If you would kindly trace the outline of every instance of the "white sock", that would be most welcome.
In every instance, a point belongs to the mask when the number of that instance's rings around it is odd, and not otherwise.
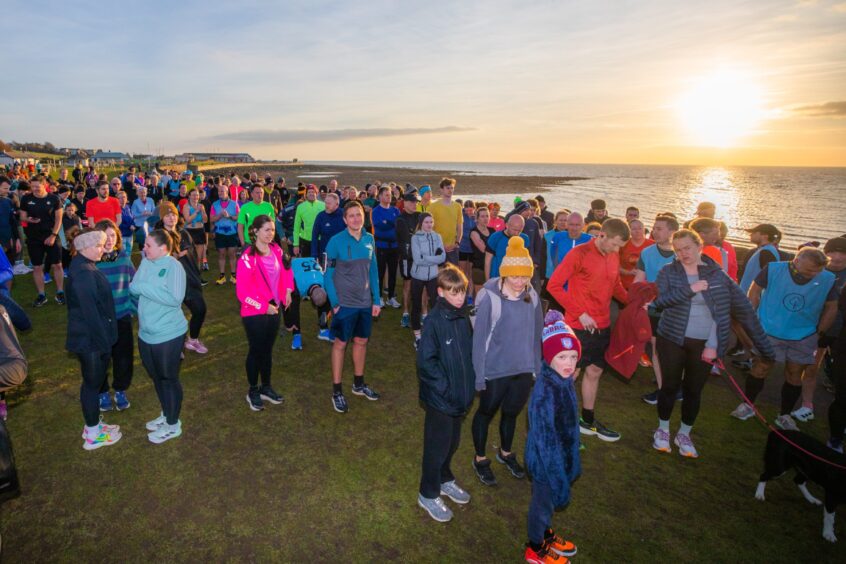
[[[681,423],[680,426],[678,433],[690,436],[690,432],[692,428],[692,426]]]
[[[659,419],[659,429],[663,430],[669,433],[670,427],[670,422],[669,420],[665,420]]]
[[[93,438],[99,435],[100,430],[99,425],[99,424],[96,425],[92,427],[86,426],[85,425],[86,435],[89,437]]]

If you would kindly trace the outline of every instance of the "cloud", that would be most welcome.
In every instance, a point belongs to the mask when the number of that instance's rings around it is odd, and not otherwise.
[[[835,12],[842,13],[846,13],[846,2],[842,2],[831,7]]]
[[[357,139],[452,133],[475,131],[475,128],[452,126],[431,128],[374,128],[314,130],[310,129],[280,130],[249,130],[225,133],[203,138],[202,141],[221,142],[225,141],[252,144],[264,144],[268,145],[281,144],[323,142],[343,141]]]
[[[792,113],[810,117],[846,117],[846,101],[833,101],[816,104],[810,104],[795,106],[791,108]]]

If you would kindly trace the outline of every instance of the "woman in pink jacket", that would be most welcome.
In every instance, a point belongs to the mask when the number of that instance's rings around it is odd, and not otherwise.
[[[252,243],[243,253],[238,261],[236,290],[241,306],[241,315],[249,345],[246,361],[246,369],[249,386],[247,401],[252,410],[261,411],[264,407],[263,401],[281,405],[283,398],[271,388],[272,354],[273,346],[280,329],[280,308],[290,306],[294,283],[293,275],[290,265],[290,259],[274,241],[275,228],[273,219],[267,216],[259,216],[250,227],[249,234]],[[261,387],[257,384],[261,376]]]

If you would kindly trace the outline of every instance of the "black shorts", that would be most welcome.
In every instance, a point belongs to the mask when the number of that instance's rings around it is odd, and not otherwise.
[[[462,261],[471,262],[473,258],[473,254],[472,251],[470,252],[459,252],[459,261]]]
[[[44,241],[34,238],[28,238],[26,242],[27,249],[31,262],[33,266],[39,266],[43,265],[47,268],[55,264],[61,264],[61,247],[57,236],[52,246],[46,246]]]
[[[582,351],[582,355],[578,364],[579,369],[592,365],[605,369],[607,365],[604,355],[610,344],[610,328],[604,328],[606,329],[596,330],[592,333],[586,330],[574,329],[575,334],[581,343]]]
[[[411,271],[413,263],[411,259],[401,258],[399,262],[399,270],[401,277],[405,280],[411,280]]]
[[[206,233],[203,227],[197,228],[186,228],[186,230],[191,237],[194,245],[206,245]]]
[[[240,241],[237,234],[215,234],[215,243],[216,249],[236,248],[240,247]]]

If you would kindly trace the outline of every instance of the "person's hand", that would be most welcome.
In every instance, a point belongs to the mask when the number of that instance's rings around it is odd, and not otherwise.
[[[36,224],[41,222],[41,219],[36,217],[28,217],[26,221],[30,224]]]
[[[707,363],[712,363],[717,357],[717,351],[715,348],[707,347],[703,349],[701,357],[702,360]]]
[[[579,321],[582,325],[585,330],[592,332],[598,328],[595,321],[588,313],[584,313],[579,316]]]
[[[286,310],[289,308],[292,303],[292,292],[294,291],[290,288],[286,290],[285,308]]]
[[[690,285],[691,290],[695,293],[704,291],[708,289],[708,284],[707,280],[700,280]]]
[[[45,245],[49,247],[54,245],[57,237],[56,235],[50,235],[45,241]]]
[[[333,314],[336,315],[339,311],[340,310],[340,306],[335,306],[332,310]]]
[[[269,304],[267,308],[266,314],[271,315],[276,315],[279,313],[279,309],[275,306],[271,304]]]
[[[381,308],[379,305],[373,305],[372,308],[372,316],[377,318],[380,314]]]
[[[443,249],[439,247],[440,248],[436,249],[435,254],[436,256],[440,256],[440,255],[444,254],[444,250]]]
[[[299,256],[300,252],[300,247],[298,246],[294,246],[293,248],[293,252],[294,256]]]
[[[20,253],[22,248],[22,247],[20,239],[16,239],[15,244],[15,250],[16,254]]]

